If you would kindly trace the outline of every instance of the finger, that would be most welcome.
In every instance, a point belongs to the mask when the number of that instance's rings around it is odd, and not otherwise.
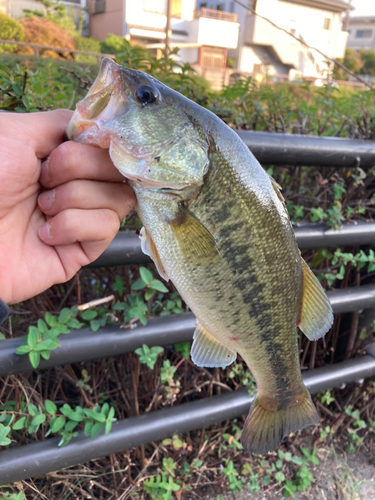
[[[48,189],[75,179],[85,179],[111,181],[120,181],[125,179],[114,166],[109,156],[109,152],[100,148],[78,143],[71,141],[67,141],[55,149],[47,160],[42,165],[41,170],[40,183]]]
[[[39,237],[45,243],[56,247],[70,245],[77,242],[84,246],[84,251],[87,257],[90,262],[99,256],[109,244],[117,233],[120,223],[120,219],[114,210],[106,209],[89,210],[69,209],[61,212],[44,224],[39,230]],[[74,254],[70,258],[75,259]]]
[[[38,202],[40,208],[46,215],[53,216],[64,210],[72,208],[89,210],[94,209],[108,208],[116,212],[120,220],[124,218],[130,211],[134,207],[136,199],[133,191],[129,185],[124,183],[114,183],[83,180],[76,180],[61,185],[51,190],[43,192],[39,197]]]
[[[65,131],[73,112],[69,110],[62,109],[58,110],[18,115],[17,113],[11,113],[7,114],[7,125],[9,129],[17,130],[19,136],[23,138],[24,143],[32,147],[36,154],[37,158],[42,159],[47,157],[57,146],[63,142]]]

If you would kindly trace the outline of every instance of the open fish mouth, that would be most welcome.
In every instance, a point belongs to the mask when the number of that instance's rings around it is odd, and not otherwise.
[[[201,167],[205,168],[207,161],[205,147],[200,140],[189,141],[192,134],[192,124],[183,111],[172,107],[170,98],[164,95],[161,84],[148,75],[138,71],[122,67],[109,59],[103,59],[99,74],[85,98],[78,102],[74,113],[67,129],[68,138],[77,142],[107,149],[116,168],[133,184],[144,188],[179,197],[180,192],[196,184],[201,185]],[[187,148],[191,153],[191,163],[189,167],[191,174],[187,175],[179,166]]]

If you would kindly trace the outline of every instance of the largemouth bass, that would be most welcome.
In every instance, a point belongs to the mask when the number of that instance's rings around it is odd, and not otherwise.
[[[285,436],[319,421],[319,417],[301,377],[297,339],[297,325],[310,340],[316,340],[325,334],[333,322],[332,310],[322,287],[301,257],[279,187],[263,169],[238,136],[215,115],[142,72],[123,68],[109,59],[104,59],[98,76],[85,99],[79,102],[68,128],[68,136],[76,141],[109,149],[112,161],[134,189],[137,199],[136,209],[142,221],[142,249],[150,255],[162,277],[172,282],[198,319],[191,352],[192,359],[198,366],[222,367],[234,362],[238,352],[248,365],[257,383],[257,395],[245,424],[241,439],[245,450],[259,454],[274,450]]]

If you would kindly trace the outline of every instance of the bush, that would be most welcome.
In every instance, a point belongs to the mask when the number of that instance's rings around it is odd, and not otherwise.
[[[108,54],[116,54],[121,53],[126,51],[130,45],[128,41],[122,37],[110,33],[106,36],[105,40],[101,42],[101,52]]]
[[[345,55],[344,59],[337,59],[341,63],[354,73],[358,74],[362,72],[362,68],[364,63],[361,57],[361,54],[354,49],[350,48],[346,48]],[[336,79],[341,80],[348,80],[350,75],[336,65],[335,66],[333,74]]]
[[[360,49],[359,53],[362,61],[363,61],[363,65],[361,73],[366,75],[375,76],[375,51],[370,49],[371,50],[368,50]]]
[[[22,24],[25,34],[25,42],[33,43],[50,46],[65,48],[74,50],[76,46],[74,39],[68,35],[66,31],[50,19],[37,17],[28,17],[21,19],[20,24]],[[56,59],[60,57],[68,59],[72,59],[73,58],[71,54],[67,52],[59,52],[52,50],[41,50],[41,56]],[[25,48],[24,53],[33,53],[32,48]]]
[[[81,36],[77,36],[73,39],[75,39],[76,45],[76,49],[81,51],[101,53],[101,43],[98,39],[94,38],[90,38]],[[80,54],[75,54],[74,58],[77,62],[84,63],[94,64],[97,62],[97,58],[95,56],[91,56]]]
[[[13,19],[9,16],[5,14],[0,13],[0,39],[7,40],[20,41],[24,41],[24,30],[21,24],[17,21]],[[15,52],[20,48],[16,45],[4,44],[0,44],[0,53],[10,53]]]

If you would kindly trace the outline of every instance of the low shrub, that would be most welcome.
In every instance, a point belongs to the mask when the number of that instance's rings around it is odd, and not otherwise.
[[[5,40],[19,41],[23,41],[25,36],[23,26],[16,20],[5,14],[0,13],[0,39]],[[16,52],[19,48],[17,45],[5,44],[0,43],[0,53],[12,53]]]
[[[25,32],[25,42],[55,47],[70,49],[74,50],[76,46],[74,39],[68,35],[66,31],[50,19],[32,16],[23,18],[20,22]],[[54,59],[60,58],[67,59],[72,59],[72,55],[68,52],[60,52],[45,49],[47,50],[40,50],[40,54],[42,57],[46,57]],[[22,53],[31,54],[33,53],[33,49],[26,46]]]

